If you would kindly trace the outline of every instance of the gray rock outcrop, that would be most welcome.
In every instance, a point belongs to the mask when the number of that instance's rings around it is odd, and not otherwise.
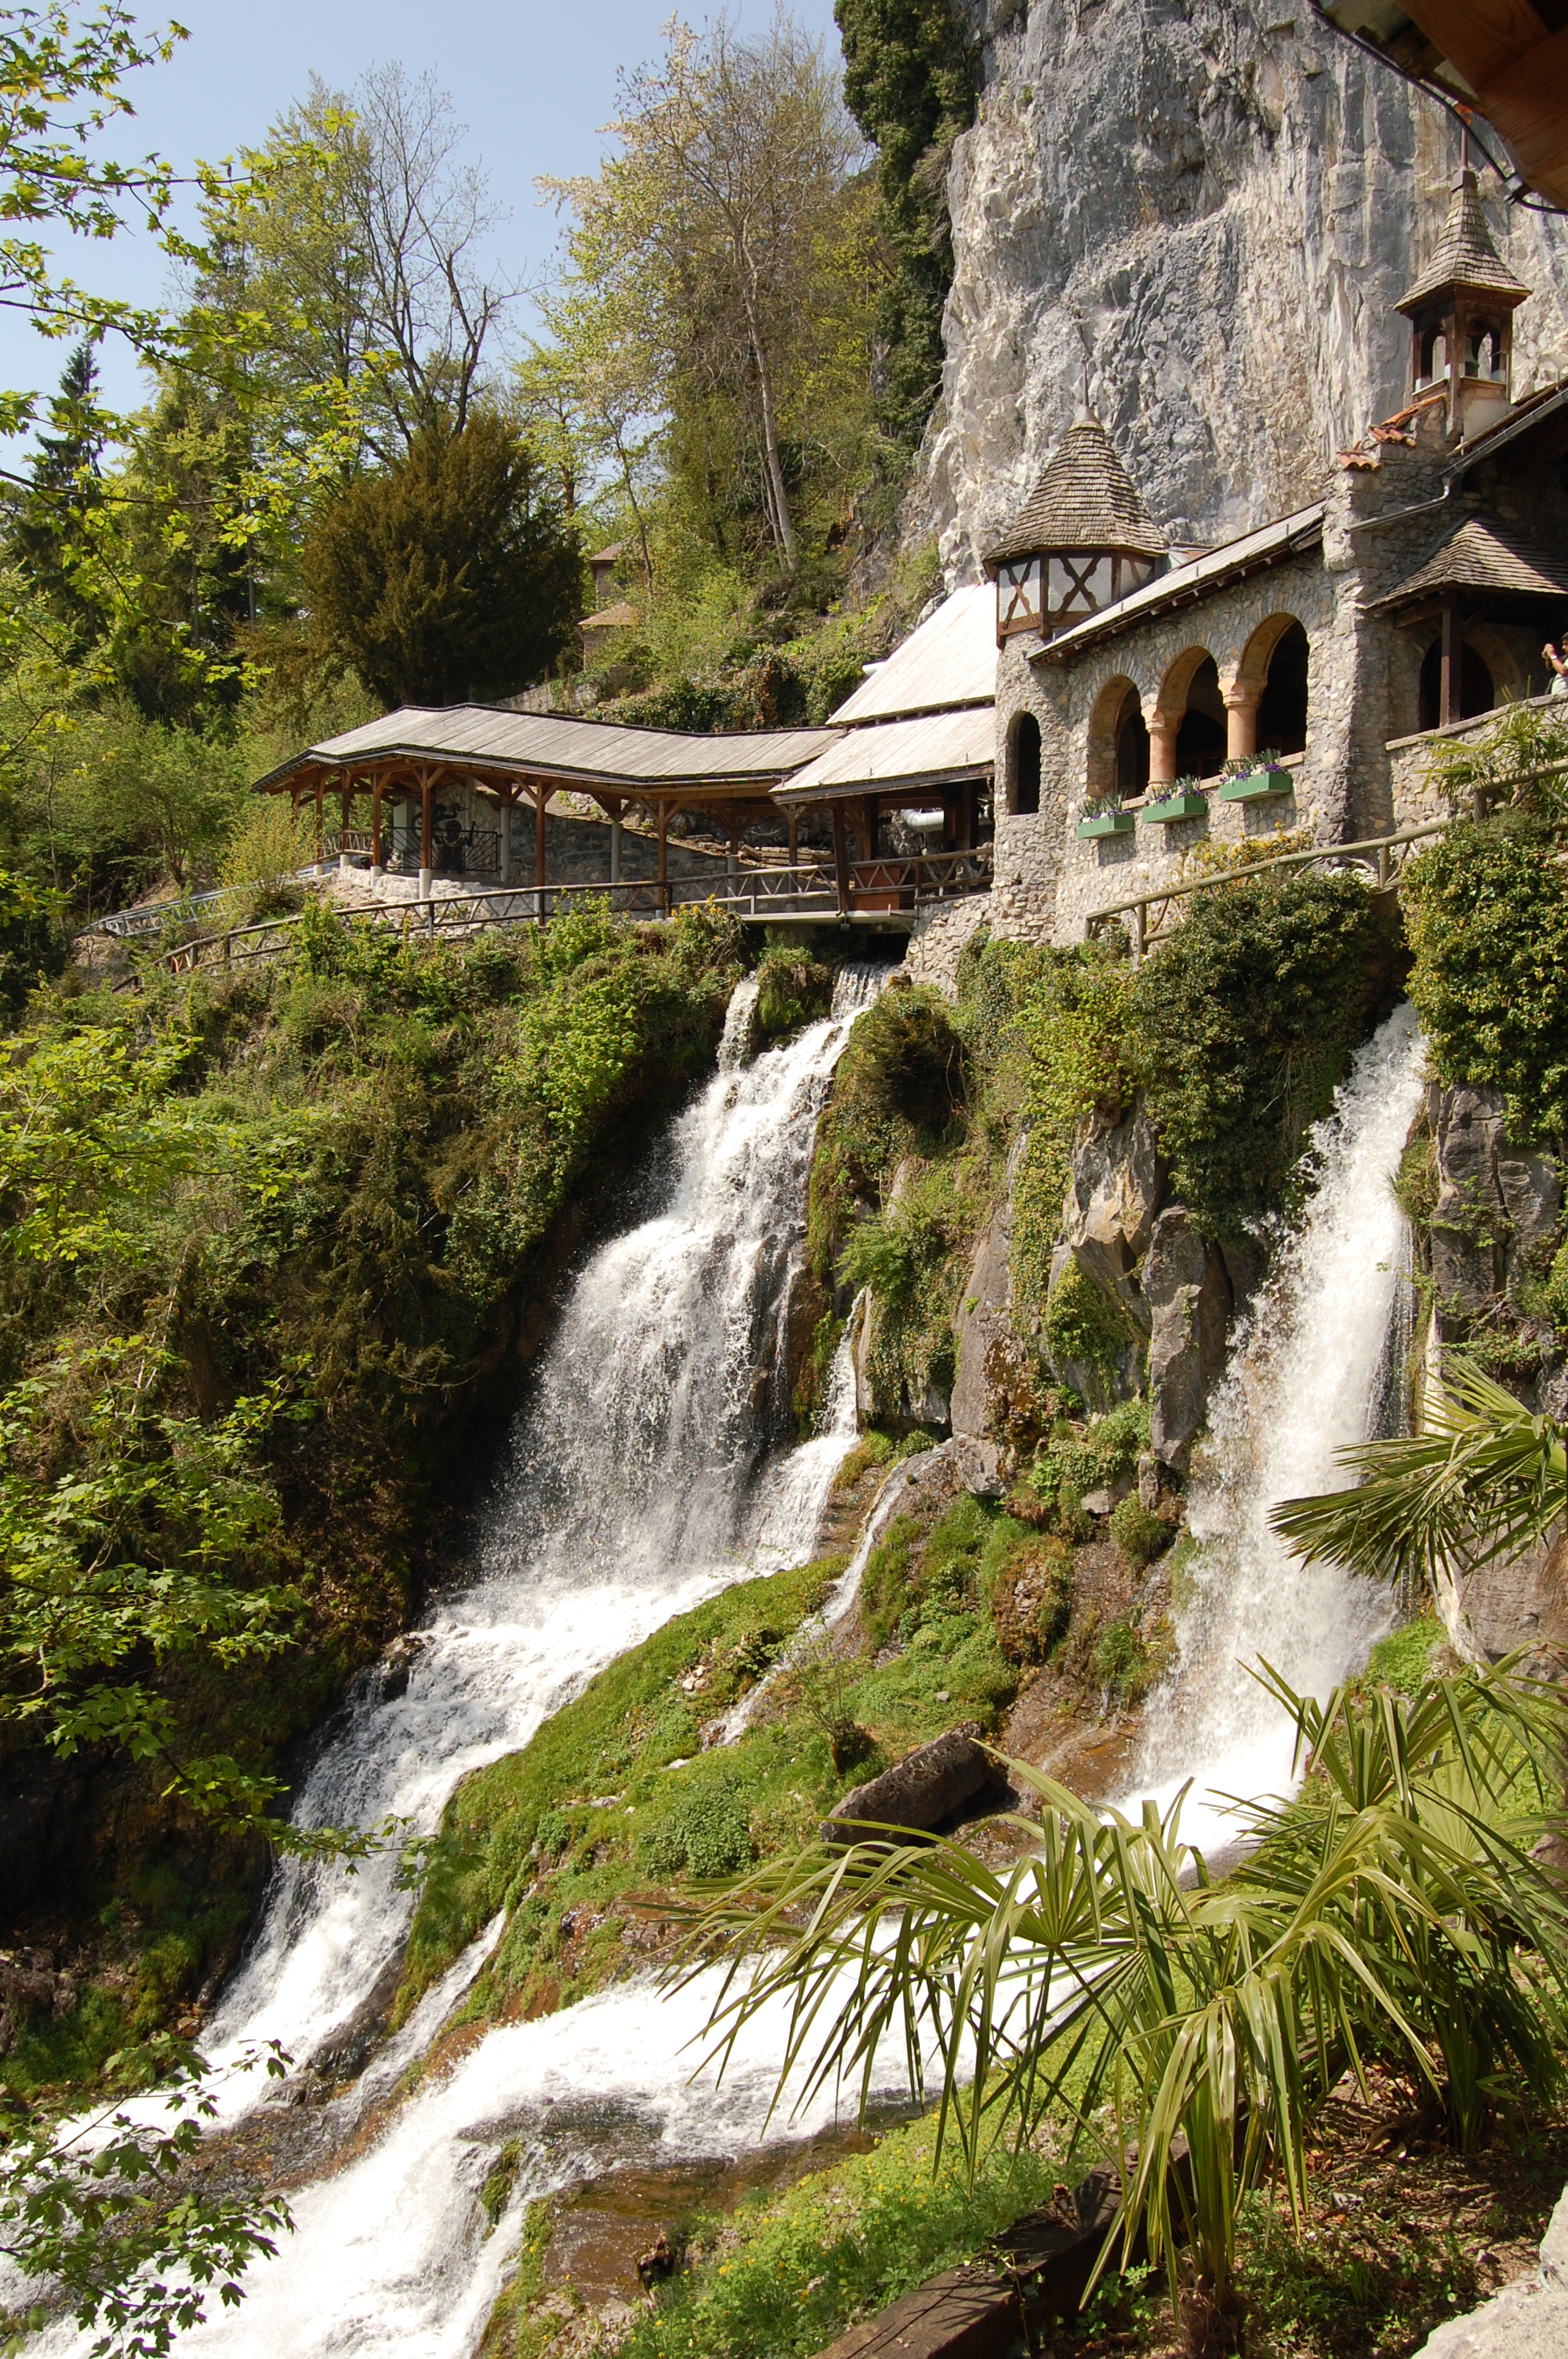
[[[1560,2359],[1568,2347],[1568,2195],[1566,2191],[1557,2203],[1541,2243],[1539,2267],[1466,2316],[1448,2321],[1429,2336],[1415,2359]]]
[[[1433,1091],[1430,1117],[1434,1142],[1438,1194],[1430,1226],[1431,1266],[1440,1320],[1464,1321],[1484,1311],[1529,1262],[1552,1243],[1562,1222],[1562,1178],[1552,1157],[1510,1147],[1505,1136],[1502,1096],[1494,1089],[1455,1085]]]
[[[1141,1279],[1152,1319],[1149,1371],[1152,1447],[1162,1464],[1184,1471],[1194,1440],[1203,1424],[1209,1389],[1223,1370],[1233,1296],[1220,1251],[1199,1234],[1185,1206],[1173,1205],[1162,1212],[1154,1224]]]
[[[1140,1101],[1115,1120],[1097,1112],[1081,1124],[1075,1145],[1065,1209],[1065,1237],[1081,1270],[1114,1298],[1145,1338],[1151,1332],[1151,1315],[1135,1273],[1150,1245],[1163,1187],[1154,1128]]]
[[[1096,0],[1023,9],[1016,0],[968,0],[981,81],[977,122],[956,143],[947,182],[957,268],[945,318],[945,396],[926,438],[925,492],[950,584],[976,578],[980,553],[1032,487],[1081,400],[1084,384],[1155,516],[1177,542],[1216,542],[1311,501],[1335,453],[1405,401],[1409,329],[1394,310],[1434,244],[1456,160],[1457,132],[1432,103],[1318,23],[1303,0],[1281,7],[1266,0]],[[1490,173],[1482,191],[1499,253],[1535,294],[1518,314],[1515,386],[1520,390],[1568,369],[1568,228],[1550,215],[1504,204]]]
[[[996,1763],[976,1739],[972,1727],[953,1730],[911,1753],[902,1763],[854,1789],[838,1803],[821,1828],[825,1840],[848,1843],[871,1838],[872,1828],[890,1827],[927,1832],[948,1820],[997,1777]]]

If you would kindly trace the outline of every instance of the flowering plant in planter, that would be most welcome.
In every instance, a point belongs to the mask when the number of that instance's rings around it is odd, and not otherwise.
[[[1251,756],[1239,757],[1227,762],[1222,774],[1221,795],[1225,800],[1249,801],[1292,791],[1293,775],[1282,766],[1282,758],[1277,749],[1267,748]]]
[[[1214,782],[1206,782],[1190,774],[1176,778],[1160,789],[1158,796],[1144,810],[1143,817],[1147,824],[1168,825],[1180,821],[1205,816],[1208,809],[1207,789]]]

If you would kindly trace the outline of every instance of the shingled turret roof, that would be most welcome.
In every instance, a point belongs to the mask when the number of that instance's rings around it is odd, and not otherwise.
[[[1396,308],[1407,312],[1451,288],[1457,288],[1491,296],[1512,308],[1526,299],[1530,290],[1518,279],[1498,255],[1482,211],[1476,173],[1466,167],[1456,182],[1449,214],[1437,247],[1427,266]]]
[[[1165,556],[1168,542],[1154,524],[1100,422],[1086,410],[1081,412],[1048,463],[1037,485],[985,560],[989,566],[1039,552],[1082,550],[1117,551],[1155,559]]]

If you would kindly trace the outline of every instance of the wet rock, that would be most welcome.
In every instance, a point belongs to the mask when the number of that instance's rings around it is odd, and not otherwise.
[[[957,1373],[951,1401],[951,1426],[955,1436],[995,1433],[1010,1413],[1007,1404],[998,1404],[998,1389],[1014,1390],[1005,1383],[1021,1356],[1010,1313],[1013,1183],[1027,1144],[1027,1133],[1021,1132],[1009,1157],[1004,1200],[979,1240],[957,1322]]]
[[[1150,1311],[1134,1273],[1150,1245],[1163,1185],[1154,1130],[1140,1102],[1115,1121],[1098,1111],[1079,1126],[1064,1210],[1065,1239],[1083,1272],[1114,1297],[1144,1336],[1150,1334]]]
[[[672,2275],[675,2266],[675,2256],[667,2237],[662,2232],[650,2246],[637,2256],[635,2266],[638,2278],[644,2290],[651,2290],[654,2285]]]
[[[901,1764],[852,1790],[836,1807],[820,1830],[825,1840],[849,1843],[867,1838],[865,1823],[928,1832],[947,1820],[996,1778],[996,1764],[977,1740],[972,1724],[952,1731],[911,1753]]]
[[[413,1669],[430,1643],[428,1636],[419,1634],[403,1634],[392,1641],[373,1668],[370,1675],[373,1684],[375,1701],[386,1704],[406,1695]]]
[[[1233,1305],[1230,1286],[1220,1253],[1198,1234],[1185,1207],[1173,1205],[1158,1216],[1141,1275],[1152,1328],[1149,1356],[1152,1442],[1154,1454],[1162,1463],[1179,1471],[1185,1469],[1193,1441],[1203,1424],[1209,1389],[1223,1369],[1227,1332]]]
[[[1440,1307],[1461,1316],[1481,1312],[1500,1289],[1504,1281],[1503,1238],[1512,1226],[1497,1170],[1502,1135],[1502,1106],[1498,1092],[1458,1085],[1441,1093],[1435,1131],[1439,1194],[1431,1223],[1432,1272]]]

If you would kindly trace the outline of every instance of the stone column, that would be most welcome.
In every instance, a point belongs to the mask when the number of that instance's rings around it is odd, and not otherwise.
[[[1158,788],[1170,786],[1176,775],[1176,742],[1180,720],[1169,721],[1159,712],[1149,723],[1150,755],[1150,792],[1152,797]]]
[[[1258,686],[1238,681],[1224,691],[1223,697],[1227,716],[1227,756],[1228,760],[1251,760],[1258,752],[1257,720],[1260,691]]]

